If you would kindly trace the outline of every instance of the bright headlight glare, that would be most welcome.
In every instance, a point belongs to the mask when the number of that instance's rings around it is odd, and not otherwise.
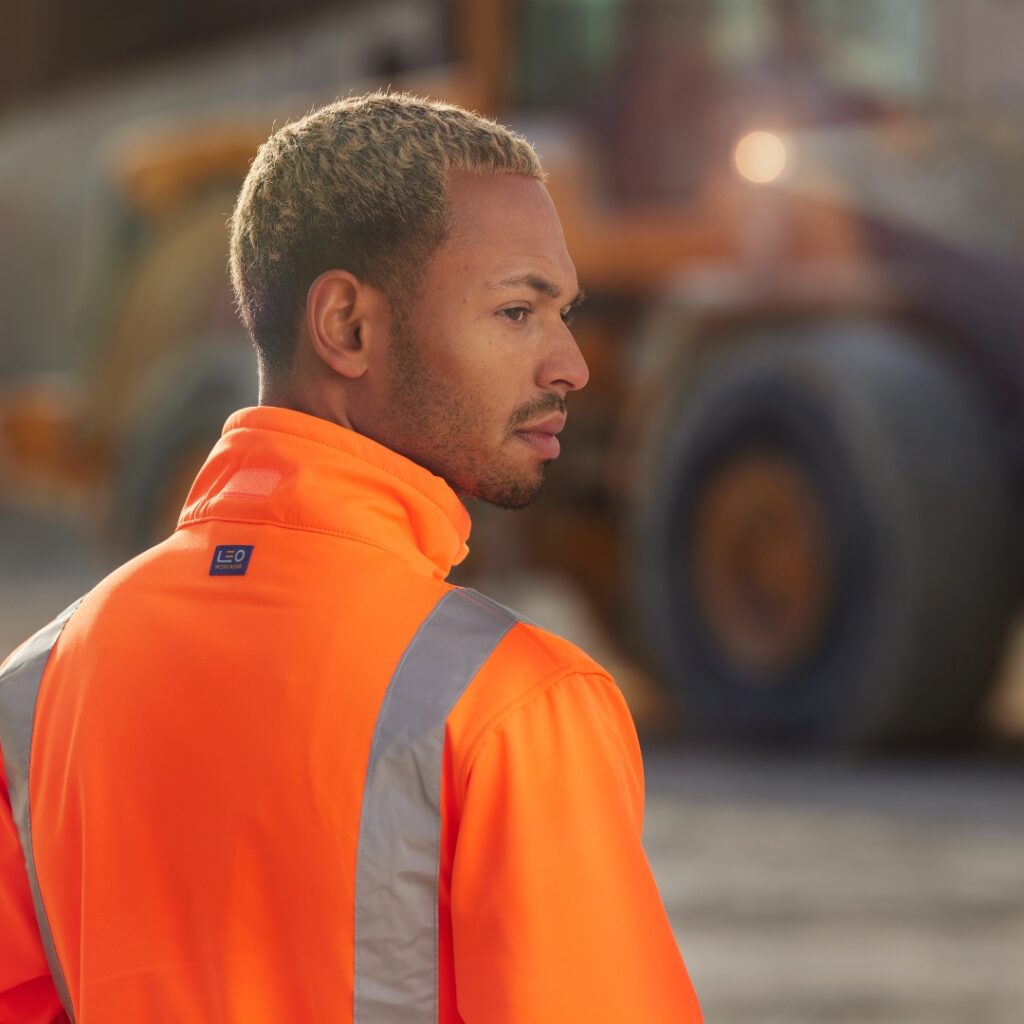
[[[733,152],[733,161],[737,171],[744,178],[753,183],[766,184],[777,180],[785,168],[787,157],[786,148],[781,138],[772,132],[759,130],[749,132],[739,139]]]

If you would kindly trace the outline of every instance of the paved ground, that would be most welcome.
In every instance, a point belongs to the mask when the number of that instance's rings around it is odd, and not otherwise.
[[[1020,1024],[1024,1015],[1024,761],[1020,755],[998,759],[976,755],[958,762],[863,763],[745,760],[710,754],[649,751],[647,849],[710,1024]]]
[[[710,1024],[1019,1024],[1024,1018],[1024,746],[1011,744],[940,760],[841,761],[740,756],[716,751],[648,746],[647,844],[652,863]],[[0,506],[0,645],[5,651],[75,598],[106,570],[110,559],[87,536],[54,520]],[[521,587],[533,618],[565,625],[597,648],[605,645],[563,589]],[[599,651],[601,659],[615,663],[614,652]],[[615,665],[627,682],[629,666]]]

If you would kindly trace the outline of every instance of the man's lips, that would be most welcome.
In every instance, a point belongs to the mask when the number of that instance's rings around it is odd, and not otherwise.
[[[545,459],[552,459],[557,458],[560,452],[560,443],[556,435],[564,428],[567,416],[563,413],[557,413],[543,419],[516,429],[514,432],[517,437],[529,445]]]

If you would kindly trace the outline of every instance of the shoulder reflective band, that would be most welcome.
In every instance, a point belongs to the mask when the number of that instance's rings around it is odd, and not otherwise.
[[[80,604],[81,598],[25,643],[13,656],[0,675],[0,740],[12,812],[23,852],[38,925],[44,949],[59,998],[71,1022],[75,1020],[68,988],[56,952],[53,938],[42,899],[33,853],[29,799],[29,773],[32,736],[38,692],[48,658],[65,624]]]
[[[438,1018],[438,892],[441,816],[441,778],[446,719],[450,711],[496,646],[518,620],[512,612],[473,591],[461,589],[446,593],[419,629],[398,664],[381,707],[372,743],[361,812],[355,895],[354,1024],[434,1024]]]

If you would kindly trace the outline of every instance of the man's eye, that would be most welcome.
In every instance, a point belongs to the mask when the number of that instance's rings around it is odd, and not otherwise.
[[[512,307],[514,308],[505,309],[500,312],[510,321],[518,323],[523,321],[530,310],[525,307]]]
[[[568,326],[572,324],[575,313],[574,309],[570,309],[561,313],[561,318],[564,324]]]

